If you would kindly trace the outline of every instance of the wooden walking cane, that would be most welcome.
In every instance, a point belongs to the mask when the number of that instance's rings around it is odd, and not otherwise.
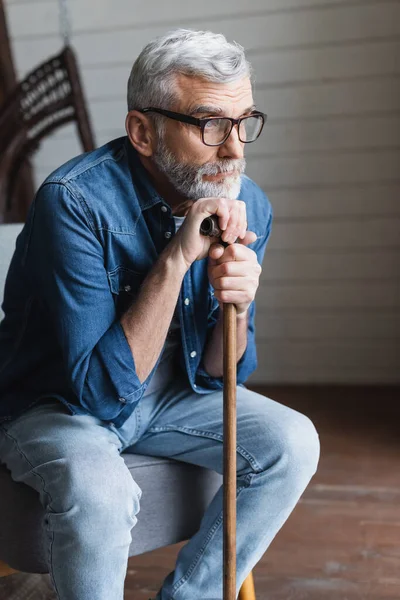
[[[236,305],[232,303],[224,303],[223,312],[223,441],[223,577],[223,600],[236,600],[236,467],[236,427],[237,423],[236,406],[236,346],[237,342],[236,325]],[[203,221],[200,228],[202,234],[210,236],[220,236],[222,232],[218,226],[218,218],[215,214]],[[226,247],[228,243],[220,240],[220,243]]]

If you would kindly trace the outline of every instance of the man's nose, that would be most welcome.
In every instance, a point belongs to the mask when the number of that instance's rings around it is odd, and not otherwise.
[[[244,157],[244,143],[240,141],[238,133],[238,129],[237,125],[235,125],[226,141],[220,146],[218,154],[220,158],[225,158],[240,159]]]

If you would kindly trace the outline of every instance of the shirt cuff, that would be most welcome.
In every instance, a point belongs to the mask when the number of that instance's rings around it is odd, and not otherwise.
[[[133,356],[120,321],[116,321],[106,332],[95,346],[91,356],[85,383],[85,392],[88,396],[89,404],[95,402],[96,408],[102,405],[104,409],[110,401],[117,401],[122,404],[135,402],[140,399],[143,394],[145,383],[141,383],[137,375]]]

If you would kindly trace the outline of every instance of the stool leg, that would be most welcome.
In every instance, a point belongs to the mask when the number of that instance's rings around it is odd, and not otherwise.
[[[244,581],[242,585],[239,593],[238,600],[256,600],[255,590],[252,570]]]
[[[7,564],[0,560],[0,577],[4,577],[8,575],[10,575],[14,573],[16,573],[20,572],[8,566]]]

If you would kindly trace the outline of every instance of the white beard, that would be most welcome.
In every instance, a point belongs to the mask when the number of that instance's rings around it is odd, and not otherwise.
[[[158,148],[153,157],[154,161],[158,168],[167,178],[179,194],[188,199],[197,200],[200,198],[215,197],[224,197],[230,199],[237,199],[240,192],[241,184],[241,174],[244,173],[246,164],[245,159],[223,159],[217,163],[208,163],[200,167],[178,162],[170,151],[165,146],[161,139]],[[223,181],[219,182],[203,181],[203,175],[215,175],[221,172],[230,172],[235,171],[235,176],[230,176],[224,177]]]

